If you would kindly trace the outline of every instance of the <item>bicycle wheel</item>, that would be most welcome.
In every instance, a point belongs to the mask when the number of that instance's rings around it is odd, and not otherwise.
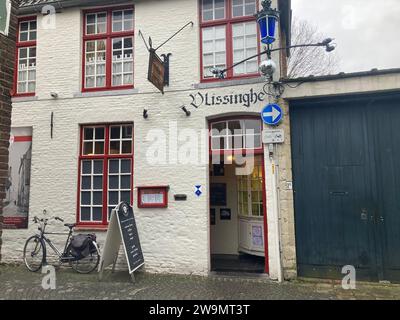
[[[25,244],[24,249],[23,256],[24,262],[28,270],[32,272],[36,272],[39,271],[42,266],[45,256],[45,249],[41,240],[38,236],[33,236],[27,240]]]
[[[74,261],[71,262],[71,267],[77,272],[83,274],[88,274],[96,270],[100,260],[100,255],[96,247],[94,245],[93,248],[88,256],[78,260]]]

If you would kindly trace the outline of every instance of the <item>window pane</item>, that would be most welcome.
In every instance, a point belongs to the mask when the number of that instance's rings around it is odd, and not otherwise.
[[[121,173],[131,173],[131,160],[121,160]]]
[[[91,185],[91,177],[89,176],[86,176],[82,177],[81,189],[82,188],[84,190],[90,190],[92,186]]]
[[[97,192],[93,192],[93,205],[102,205],[102,192],[101,192],[95,191]]]
[[[129,191],[124,191],[122,192],[121,193],[121,199],[119,200],[124,201],[130,203],[131,203],[131,198],[130,196],[131,192]]]
[[[109,179],[109,190],[118,190],[119,188],[119,176],[110,176]]]
[[[94,176],[93,179],[93,189],[96,190],[101,190],[103,187],[103,177],[101,176]]]
[[[121,183],[120,188],[123,189],[130,189],[131,187],[130,183],[131,181],[131,177],[129,176],[121,176]]]
[[[215,76],[210,72],[210,69],[215,67],[224,68],[226,64],[226,53],[225,30],[225,26],[220,26],[216,27],[202,28],[203,40],[203,65],[205,69],[204,78],[213,77]]]
[[[109,163],[109,172],[112,173],[118,173],[119,171],[119,160],[110,160]]]
[[[113,126],[115,127],[111,127],[111,133],[110,138],[113,139],[120,139],[120,135],[121,127],[119,126]]]
[[[110,141],[110,154],[120,154],[120,141]]]
[[[93,153],[93,142],[84,142],[83,150],[83,154],[86,155],[94,154]]]
[[[104,142],[95,142],[95,151],[94,153],[98,155],[100,154],[104,154]]]
[[[86,192],[81,192],[81,204],[84,205],[90,205],[91,203],[91,192],[88,192],[84,191]]]
[[[20,30],[23,31],[28,31],[29,27],[29,22],[23,22],[21,23],[20,24]]]
[[[128,154],[132,153],[132,142],[130,141],[123,141],[122,144],[122,154]]]
[[[132,126],[123,126],[122,129],[122,138],[132,138]]]
[[[119,192],[117,191],[115,192],[109,192],[109,204],[117,205],[119,202]]]
[[[261,122],[258,120],[245,120],[245,129],[247,134],[260,134],[261,132]]]
[[[104,140],[105,134],[105,132],[104,127],[97,127],[95,131],[96,132],[95,136],[96,140]]]
[[[207,21],[220,19],[224,19],[225,17],[225,0],[203,0],[202,3],[202,17],[203,21]]]
[[[225,131],[227,127],[227,123],[225,122],[221,122],[213,124],[212,123],[213,135],[214,135],[224,134],[224,130]],[[214,131],[215,129],[216,131]],[[215,132],[215,134],[213,133]]]
[[[236,63],[240,61],[251,57],[257,54],[258,49],[257,44],[257,35],[256,22],[249,22],[247,23],[238,23],[234,24],[232,28],[233,32],[233,47],[234,51],[233,56],[233,62]],[[234,68],[234,74],[242,74],[257,73],[258,69],[257,62],[257,57],[254,58],[244,63],[239,65]]]
[[[90,207],[81,207],[81,213],[80,220],[83,221],[90,221],[91,219],[91,215],[90,211],[91,211]]]
[[[93,207],[93,221],[102,221],[102,207]]]
[[[95,160],[97,161],[93,161],[93,173],[96,174],[102,174],[103,172],[103,161],[101,160]]]
[[[90,161],[83,161],[82,164],[82,174],[91,174],[92,162]]]

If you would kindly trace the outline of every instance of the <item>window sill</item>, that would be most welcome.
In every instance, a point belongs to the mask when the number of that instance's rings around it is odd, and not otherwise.
[[[12,103],[25,102],[30,101],[34,101],[38,100],[38,96],[33,95],[25,96],[21,95],[21,96],[16,95],[12,97]]]
[[[75,98],[90,97],[97,97],[112,96],[116,96],[129,95],[136,94],[140,91],[137,89],[128,89],[124,90],[117,90],[99,91],[95,91],[89,92],[91,91],[84,92],[74,93],[73,97]]]
[[[108,229],[108,225],[94,225],[90,226],[86,225],[78,225],[73,229],[76,231],[89,231],[106,232]]]
[[[227,80],[219,80],[194,84],[194,89],[200,89],[219,88],[233,86],[252,84],[265,83],[265,78],[260,76],[256,76],[258,77],[250,78],[235,79]]]

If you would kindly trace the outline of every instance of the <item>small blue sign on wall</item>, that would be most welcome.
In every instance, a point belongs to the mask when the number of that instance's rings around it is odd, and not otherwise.
[[[196,185],[195,188],[195,194],[198,198],[199,197],[202,195],[202,186],[200,185]]]
[[[262,119],[265,124],[274,126],[279,124],[282,120],[283,116],[283,113],[281,107],[277,104],[268,104],[263,110],[261,114]]]

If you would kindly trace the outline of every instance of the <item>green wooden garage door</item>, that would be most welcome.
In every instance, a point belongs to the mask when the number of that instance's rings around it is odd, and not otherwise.
[[[331,100],[293,102],[290,109],[295,202],[295,213],[297,256],[299,276],[330,278],[341,278],[341,268],[346,265],[354,265],[357,270],[357,279],[375,281],[379,280],[400,281],[400,95],[388,95],[387,96],[359,97]]]

